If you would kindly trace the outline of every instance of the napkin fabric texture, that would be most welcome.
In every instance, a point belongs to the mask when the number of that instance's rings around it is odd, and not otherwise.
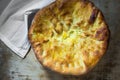
[[[30,43],[29,43],[27,35],[28,35],[28,29],[29,25],[27,23],[27,19],[29,19],[28,17],[29,11],[36,9],[40,9],[46,6],[55,1],[56,0],[11,0],[11,1],[3,12],[0,16],[0,40],[4,42],[6,45],[7,46],[14,52],[21,57],[24,58],[28,51],[30,47]],[[27,15],[26,13],[27,11]]]

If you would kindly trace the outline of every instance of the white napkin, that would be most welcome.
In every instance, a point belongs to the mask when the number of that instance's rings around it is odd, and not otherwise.
[[[25,17],[24,19],[25,12],[33,9],[40,9],[53,2],[54,1],[56,0],[11,0],[11,2],[9,4],[0,16],[0,40],[4,42],[11,50],[21,57],[24,58],[28,51],[30,47],[30,46],[27,35],[28,31],[28,27],[25,22]]]

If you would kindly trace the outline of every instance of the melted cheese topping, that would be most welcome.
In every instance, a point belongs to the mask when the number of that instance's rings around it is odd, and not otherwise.
[[[106,24],[101,20],[101,14],[99,11],[94,22],[93,23],[89,23],[90,15],[91,17],[94,7],[90,6],[93,4],[89,3],[84,3],[80,1],[70,2],[66,3],[61,6],[61,8],[56,7],[52,8],[46,7],[44,12],[44,8],[43,10],[43,14],[42,12],[38,17],[33,23],[35,26],[34,30],[33,28],[32,40],[33,42],[37,42],[40,43],[42,51],[38,54],[42,56],[43,65],[48,66],[46,67],[51,67],[52,69],[62,73],[80,74],[79,73],[80,71],[76,71],[76,72],[73,70],[81,70],[82,73],[83,70],[83,73],[86,72],[87,68],[89,69],[90,68],[96,64],[100,57],[103,53],[101,51],[103,48],[104,40],[102,41],[98,40],[95,36],[97,30],[98,30]]]

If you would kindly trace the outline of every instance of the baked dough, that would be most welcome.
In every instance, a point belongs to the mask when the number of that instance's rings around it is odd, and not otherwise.
[[[28,34],[30,42],[38,60],[40,61],[42,65],[54,71],[64,74],[77,75],[81,75],[87,72],[94,67],[106,51],[108,42],[109,32],[108,28],[100,10],[97,9],[90,1],[86,0],[58,0],[46,7],[38,11],[33,21],[30,29]]]

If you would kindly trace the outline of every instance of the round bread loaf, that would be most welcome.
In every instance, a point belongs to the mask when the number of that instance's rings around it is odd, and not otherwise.
[[[86,0],[57,0],[57,1],[38,11],[33,21],[30,29],[28,34],[30,42],[38,60],[40,61],[42,65],[52,70],[63,74],[76,75],[81,75],[87,72],[93,68],[104,54],[107,48],[109,35],[109,30],[100,10],[95,7],[90,1]]]

